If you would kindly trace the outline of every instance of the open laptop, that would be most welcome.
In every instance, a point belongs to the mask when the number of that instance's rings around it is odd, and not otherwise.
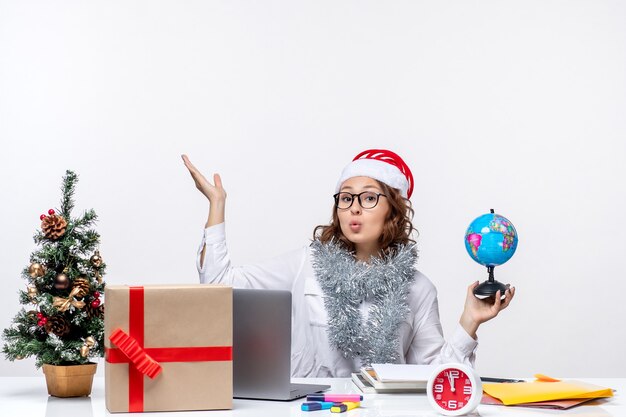
[[[291,293],[287,291],[275,290],[233,289],[233,370],[234,398],[243,398],[288,401],[328,389],[330,385],[293,384],[290,380],[291,354]]]

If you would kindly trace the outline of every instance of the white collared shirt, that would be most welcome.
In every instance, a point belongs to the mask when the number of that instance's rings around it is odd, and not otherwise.
[[[330,346],[327,335],[327,324],[328,318],[323,299],[323,294],[312,267],[310,247],[306,246],[254,265],[232,266],[226,245],[225,224],[222,223],[205,229],[197,257],[197,265],[201,283],[218,283],[240,288],[281,289],[292,292],[292,336],[291,371],[293,377],[349,377],[352,372],[358,372],[362,363],[357,359],[347,359],[337,350]],[[400,363],[429,364],[459,362],[473,366],[478,343],[458,324],[449,342],[444,340],[439,316],[436,288],[426,276],[417,271],[407,299],[410,313],[400,325],[398,330],[400,351],[398,356]],[[371,303],[366,300],[360,306],[362,317],[366,320]],[[199,266],[202,249],[206,246],[203,266]]]

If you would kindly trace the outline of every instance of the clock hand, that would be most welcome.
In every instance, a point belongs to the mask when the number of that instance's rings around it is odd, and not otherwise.
[[[454,379],[455,379],[449,372],[448,374],[448,379],[450,386],[451,392],[455,392]]]

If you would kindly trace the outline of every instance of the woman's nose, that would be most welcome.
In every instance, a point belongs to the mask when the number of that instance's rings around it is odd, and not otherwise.
[[[351,212],[354,214],[358,214],[361,212],[362,208],[358,200],[355,200],[350,208]]]

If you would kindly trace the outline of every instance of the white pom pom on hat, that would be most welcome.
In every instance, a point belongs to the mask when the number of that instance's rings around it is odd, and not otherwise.
[[[400,156],[391,151],[382,149],[371,149],[359,153],[343,170],[336,186],[335,192],[339,192],[342,184],[348,179],[359,176],[364,176],[372,178],[384,183],[393,188],[400,190],[401,195],[406,198],[410,198],[412,194],[414,185],[413,176],[409,168]]]

